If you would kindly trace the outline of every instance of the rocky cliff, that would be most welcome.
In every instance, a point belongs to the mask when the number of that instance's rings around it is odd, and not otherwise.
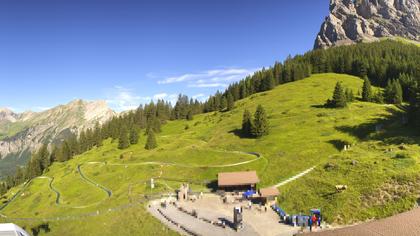
[[[105,101],[98,101],[88,102],[81,100],[76,100],[66,105],[61,105],[43,112],[28,112],[17,114],[7,109],[0,109],[0,157],[8,159],[6,163],[18,163],[23,164],[24,160],[17,161],[17,159],[23,159],[27,158],[29,153],[39,148],[44,143],[49,143],[58,142],[63,138],[70,133],[77,133],[83,129],[94,127],[96,123],[102,124],[114,116],[115,114],[107,105]],[[0,163],[0,177],[5,166],[1,160]]]
[[[394,37],[398,36],[417,41],[420,41],[420,0],[331,0],[330,5],[330,13],[323,23],[315,41],[314,49],[350,44],[360,42],[368,42],[375,41],[383,37]]]

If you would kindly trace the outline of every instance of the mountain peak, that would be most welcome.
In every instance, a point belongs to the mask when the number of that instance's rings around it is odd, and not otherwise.
[[[15,122],[18,117],[18,114],[14,113],[11,109],[7,108],[0,108],[0,121],[4,121]]]
[[[327,48],[333,46],[345,45],[360,42],[368,42],[375,41],[383,37],[393,37],[398,36],[417,41],[420,41],[420,2],[417,0],[331,0],[330,5],[330,13],[323,23],[315,41],[314,48]]]

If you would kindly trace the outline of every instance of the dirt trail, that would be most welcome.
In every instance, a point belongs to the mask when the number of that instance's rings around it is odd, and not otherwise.
[[[282,181],[283,182],[280,182],[273,186],[274,187],[278,188],[279,187],[284,185],[295,180],[304,176],[312,171],[313,171],[316,166],[314,166],[301,172],[294,176]]]

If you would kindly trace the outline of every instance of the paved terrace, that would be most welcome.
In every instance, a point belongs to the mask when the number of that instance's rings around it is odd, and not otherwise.
[[[160,214],[159,210],[175,222],[187,228],[193,232],[203,236],[207,235],[211,236],[226,235],[242,235],[247,236],[253,235],[276,236],[291,236],[298,232],[298,228],[279,223],[279,217],[274,211],[270,209],[266,212],[263,210],[259,210],[255,204],[251,210],[246,209],[246,201],[241,204],[245,207],[243,216],[245,225],[243,229],[236,233],[227,223],[226,228],[222,228],[203,221],[182,212],[172,205],[165,208],[160,207],[160,201],[150,205],[149,212],[171,228],[185,235],[189,234],[166,219]],[[224,204],[220,197],[214,194],[205,194],[203,198],[193,202],[177,202],[177,205],[190,212],[195,209],[199,216],[210,220],[217,221],[223,219],[228,222],[233,222],[233,207],[241,205],[239,203],[235,204]]]

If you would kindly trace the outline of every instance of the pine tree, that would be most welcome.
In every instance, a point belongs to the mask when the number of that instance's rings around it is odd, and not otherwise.
[[[192,110],[189,110],[187,114],[187,118],[186,116],[187,120],[193,120],[193,114]]]
[[[34,156],[33,156],[27,166],[26,173],[26,177],[27,179],[31,179],[35,177],[40,176],[42,173],[41,163],[39,159],[38,158],[34,158]],[[15,185],[15,183],[12,184]]]
[[[130,139],[129,137],[130,144],[132,144],[133,145],[138,143],[139,137],[137,130],[133,127],[130,131]]]
[[[39,160],[41,165],[41,171],[43,171],[49,167],[51,163],[50,154],[48,150],[48,146],[45,144],[43,144],[36,154],[35,153],[34,158]]]
[[[0,196],[4,195],[7,191],[7,187],[5,183],[3,182],[1,182],[0,185]]]
[[[332,106],[336,108],[343,108],[347,106],[347,100],[345,92],[341,82],[337,82],[335,87],[331,103],[332,103]]]
[[[418,84],[414,89],[414,95],[412,99],[412,101],[410,105],[410,120],[414,125],[414,126],[417,130],[419,134],[420,132],[420,87]]]
[[[267,91],[273,89],[275,87],[275,83],[273,73],[272,75],[271,71],[268,71],[264,74],[266,74],[262,81],[260,90],[263,91]]]
[[[352,90],[347,88],[345,92],[345,94],[347,102],[353,102],[354,100],[354,95]]]
[[[233,96],[229,93],[227,97],[227,110],[230,111],[234,108],[234,100]]]
[[[219,111],[220,111],[224,110],[227,106],[227,100],[225,96],[224,95],[221,99],[220,108],[219,106]]]
[[[251,112],[250,114],[249,110],[245,109],[244,113],[243,114],[242,127],[242,131],[241,129],[243,135],[247,136],[251,136],[252,132],[252,127]]]
[[[147,141],[145,147],[145,149],[149,150],[153,149],[157,147],[157,144],[154,132],[153,131],[152,129],[148,134]]]
[[[264,109],[261,105],[258,105],[257,109],[254,115],[254,120],[252,128],[252,135],[253,135],[258,138],[264,136],[264,135],[268,135],[269,131],[269,127],[268,120],[266,113]]]
[[[120,149],[124,149],[128,148],[130,144],[128,131],[126,127],[127,126],[123,126],[120,131],[119,141],[118,148]]]
[[[372,99],[372,91],[371,84],[367,76],[365,76],[362,90],[362,101],[370,102]]]
[[[403,94],[402,87],[398,80],[392,80],[394,81],[389,81],[388,84],[385,89],[384,93],[386,102],[392,104],[401,104],[403,99]]]
[[[381,91],[377,91],[374,95],[372,99],[372,101],[379,104],[383,104],[385,100],[382,92]]]

